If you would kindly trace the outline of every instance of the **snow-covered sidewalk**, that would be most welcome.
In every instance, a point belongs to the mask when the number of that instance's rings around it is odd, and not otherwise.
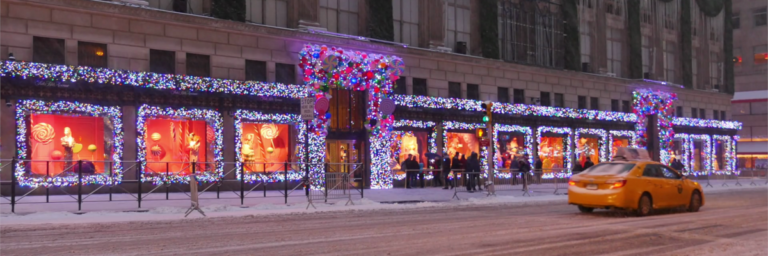
[[[453,190],[443,190],[439,188],[372,190],[365,190],[365,198],[361,198],[359,192],[352,195],[353,204],[347,205],[347,199],[329,199],[327,203],[315,202],[316,209],[310,206],[307,211],[308,202],[302,191],[297,191],[290,196],[287,205],[284,197],[276,191],[267,191],[267,197],[263,197],[263,191],[254,192],[246,197],[244,204],[241,206],[239,197],[230,191],[222,191],[218,200],[215,192],[207,192],[200,195],[200,205],[208,217],[301,213],[331,211],[392,209],[403,209],[425,207],[452,207],[470,205],[511,204],[537,204],[541,203],[566,202],[568,197],[562,194],[554,194],[554,186],[542,185],[538,187],[534,186],[532,196],[524,195],[520,186],[497,191],[497,195],[488,197],[485,192],[469,193],[459,193],[460,200],[452,199]],[[84,200],[82,212],[77,212],[77,202],[72,197],[59,195],[50,197],[50,203],[45,203],[45,196],[30,196],[23,199],[16,207],[16,214],[10,213],[10,205],[6,203],[0,205],[0,223],[5,225],[56,223],[82,223],[128,221],[174,220],[183,219],[184,213],[190,204],[188,196],[182,193],[169,193],[170,200],[165,200],[165,193],[151,194],[143,199],[140,209],[135,198],[127,194],[113,194],[113,201],[108,201],[108,194],[94,194]],[[721,191],[762,188],[766,186],[750,186],[746,184],[735,186],[732,182],[726,186],[712,182],[713,187],[704,187],[705,193],[714,193]],[[195,212],[188,218],[201,218],[199,214]],[[566,189],[559,189],[560,193],[568,192]]]

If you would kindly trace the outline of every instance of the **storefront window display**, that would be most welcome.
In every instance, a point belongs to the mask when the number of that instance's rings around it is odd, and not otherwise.
[[[304,171],[298,163],[304,158],[304,136],[306,129],[305,123],[295,121],[301,118],[296,114],[267,114],[256,111],[238,110],[235,113],[235,135],[237,164],[237,178],[240,179],[241,172],[245,171],[245,181],[282,181],[287,174],[289,180],[298,180],[302,178]],[[288,161],[287,173],[282,173]]]
[[[566,174],[570,174],[571,167],[570,158],[572,152],[571,143],[571,128],[553,127],[539,127],[537,132],[538,154],[539,159],[536,161],[541,161],[542,165],[542,170],[545,178],[553,177],[553,172],[557,172]]]
[[[138,161],[142,163],[142,180],[150,180],[157,184],[164,181],[171,182],[188,182],[190,173],[194,172],[199,180],[211,182],[221,178],[222,165],[216,163],[222,161],[222,121],[220,113],[208,109],[164,108],[145,105],[140,107],[137,119],[137,138],[139,151]]]
[[[608,136],[605,130],[601,129],[583,128],[577,128],[575,135],[576,147],[575,151],[576,155],[576,160],[582,167],[586,163],[588,158],[594,165],[600,162],[606,161],[607,157],[607,144]]]
[[[498,124],[494,125],[493,135],[496,155],[495,156],[495,168],[518,170],[519,166],[519,162],[525,154],[528,154],[528,162],[533,163],[534,157],[532,153],[533,141],[533,133],[530,127],[514,125]],[[497,175],[501,174],[497,171]]]
[[[93,183],[98,184],[117,183],[121,180],[122,166],[120,162],[122,155],[122,131],[121,114],[118,107],[104,107],[96,105],[65,101],[51,102],[32,100],[18,101],[16,108],[18,148],[20,162],[15,166],[20,185],[37,186],[65,186],[77,184],[79,172],[83,174],[83,183]]]
[[[607,159],[612,159],[617,152],[618,148],[625,147],[635,147],[637,137],[635,131],[621,130],[617,131],[616,130],[612,131],[609,131],[608,136],[609,136],[608,140],[610,144],[610,150],[609,155]]]
[[[462,155],[466,159],[474,152],[478,153],[480,159],[480,163],[482,171],[486,171],[489,167],[488,154],[488,147],[480,147],[479,141],[474,132],[478,128],[484,128],[485,124],[473,123],[468,123],[449,121],[444,121],[442,126],[443,130],[443,152],[453,159],[458,154],[460,159]]]
[[[734,137],[726,135],[713,135],[712,140],[713,138],[714,144],[712,150],[712,158],[713,170],[718,171],[732,171],[736,170],[736,151],[735,144],[738,136]]]
[[[712,171],[711,156],[711,151],[712,147],[711,143],[711,139],[709,135],[701,135],[697,134],[695,135],[688,135],[689,141],[688,145],[691,145],[692,147],[689,151],[691,152],[692,170],[697,172],[706,171]]]

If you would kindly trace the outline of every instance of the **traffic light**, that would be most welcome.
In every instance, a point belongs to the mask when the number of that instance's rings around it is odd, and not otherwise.
[[[492,102],[488,101],[481,104],[481,106],[484,110],[485,111],[485,115],[483,118],[483,122],[488,123],[490,123],[492,119]]]
[[[481,139],[483,139],[486,135],[487,133],[486,128],[477,128],[476,131],[476,136]]]

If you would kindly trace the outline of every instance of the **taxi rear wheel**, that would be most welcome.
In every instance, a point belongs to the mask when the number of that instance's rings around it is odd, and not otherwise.
[[[583,213],[592,213],[594,209],[595,208],[586,207],[582,206],[578,206],[579,211]]]
[[[637,212],[638,216],[646,216],[651,214],[652,210],[652,200],[649,195],[645,194],[643,194],[638,203],[638,207]]]
[[[695,190],[691,197],[691,200],[689,204],[688,211],[691,212],[697,212],[701,206],[701,196],[699,192]]]

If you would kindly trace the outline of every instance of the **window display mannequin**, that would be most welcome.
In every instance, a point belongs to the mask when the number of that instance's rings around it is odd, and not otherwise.
[[[245,163],[245,164],[249,169],[253,169],[254,165],[255,165],[256,157],[255,151],[253,148],[253,141],[256,135],[252,134],[248,134],[245,140],[243,140],[242,145],[241,154],[242,152],[242,158]]]
[[[65,163],[64,171],[72,171],[72,162],[74,153],[73,150],[75,143],[74,139],[72,135],[70,127],[64,127],[64,135],[61,139],[61,143],[64,149],[64,154],[63,158]]]
[[[190,163],[195,163],[198,161],[199,151],[200,141],[200,137],[195,135],[194,133],[190,133],[187,138],[187,148],[189,151],[189,159]]]

